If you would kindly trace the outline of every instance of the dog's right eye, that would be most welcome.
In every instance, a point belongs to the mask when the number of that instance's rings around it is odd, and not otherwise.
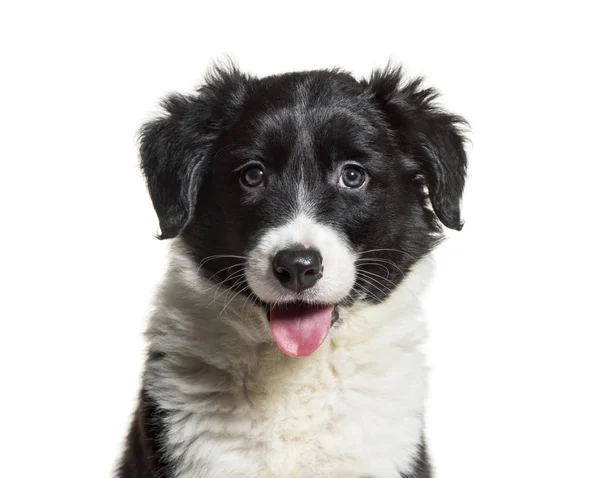
[[[265,173],[262,167],[257,165],[253,165],[246,168],[242,171],[240,179],[243,185],[250,188],[254,188],[263,186],[266,180]]]
[[[339,187],[349,189],[357,189],[361,187],[365,182],[367,177],[363,169],[357,166],[352,165],[348,165],[343,169],[340,177],[338,183]]]

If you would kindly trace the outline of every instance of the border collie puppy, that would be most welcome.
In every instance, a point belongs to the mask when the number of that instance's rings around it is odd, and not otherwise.
[[[173,239],[170,266],[158,294],[147,332],[149,347],[138,408],[117,473],[117,477],[242,478],[425,478],[431,476],[424,436],[424,403],[426,395],[426,368],[420,346],[425,335],[418,298],[430,275],[429,254],[442,237],[442,224],[456,230],[461,228],[460,202],[467,171],[462,118],[446,112],[435,103],[437,91],[422,87],[422,80],[406,80],[398,67],[375,71],[368,80],[359,81],[341,70],[307,71],[257,78],[231,68],[215,68],[200,88],[190,95],[173,94],[163,101],[164,114],[141,128],[141,165],[160,224],[161,239]]]

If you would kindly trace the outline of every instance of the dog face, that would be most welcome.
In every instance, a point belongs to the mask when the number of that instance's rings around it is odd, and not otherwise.
[[[142,166],[164,238],[179,236],[188,245],[205,276],[251,297],[270,311],[271,328],[276,342],[287,355],[309,355],[323,341],[336,317],[336,305],[351,305],[355,300],[382,301],[394,290],[414,263],[431,250],[441,236],[438,220],[450,228],[461,229],[459,203],[464,185],[466,161],[460,127],[464,121],[439,109],[433,102],[437,94],[432,89],[422,89],[419,80],[403,84],[400,69],[374,72],[370,80],[360,82],[340,71],[313,71],[256,79],[232,70],[217,70],[193,96],[174,95],[164,100],[165,115],[144,126],[141,136]]]

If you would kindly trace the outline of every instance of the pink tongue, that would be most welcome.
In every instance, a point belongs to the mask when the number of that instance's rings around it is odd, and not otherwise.
[[[279,307],[270,307],[270,327],[275,341],[283,353],[292,357],[301,357],[311,355],[322,343],[328,334],[331,324],[334,306],[326,305],[311,306],[303,304],[286,304]]]

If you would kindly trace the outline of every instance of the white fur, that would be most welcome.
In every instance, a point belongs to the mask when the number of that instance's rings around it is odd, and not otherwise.
[[[335,304],[341,301],[351,290],[355,280],[355,258],[342,235],[330,227],[320,224],[304,213],[300,213],[293,219],[287,223],[266,232],[248,255],[246,271],[246,279],[253,292],[262,300],[269,303],[298,300],[298,295],[282,287],[272,273],[272,260],[277,252],[291,246],[301,246],[318,250],[323,258],[323,276],[315,285],[301,294],[301,300],[330,304]]]
[[[395,292],[383,303],[376,305],[358,303],[350,309],[340,308],[341,323],[333,327],[328,338],[312,356],[299,359],[288,358],[275,345],[263,310],[249,305],[245,299],[218,297],[215,286],[199,276],[182,243],[175,240],[170,270],[159,294],[148,332],[151,350],[166,352],[165,359],[149,362],[145,378],[146,386],[161,406],[170,412],[167,449],[169,454],[180,458],[176,476],[180,478],[226,477],[273,478],[344,477],[397,478],[399,472],[409,473],[421,439],[426,388],[426,368],[419,347],[425,334],[416,297],[429,277],[430,261],[422,261]]]

